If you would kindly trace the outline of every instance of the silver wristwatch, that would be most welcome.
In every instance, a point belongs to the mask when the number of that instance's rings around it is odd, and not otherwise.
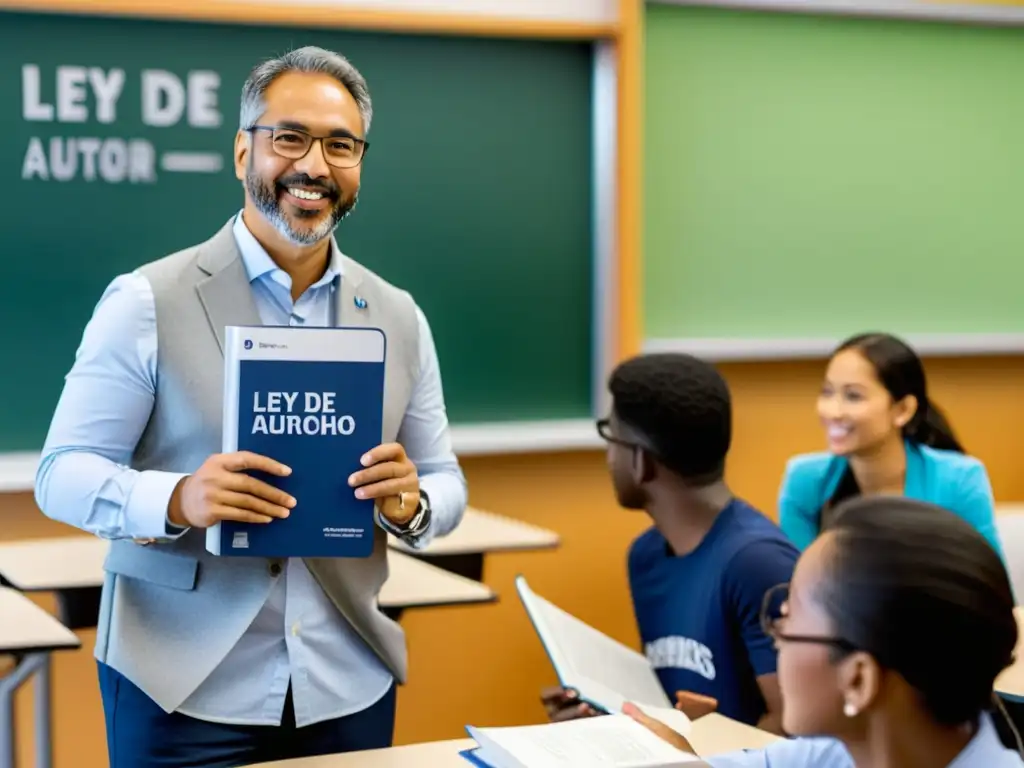
[[[429,498],[425,492],[421,490],[419,496],[419,502],[416,510],[411,518],[403,524],[399,525],[390,521],[382,515],[378,515],[378,519],[384,528],[409,543],[411,543],[425,532],[429,526],[431,518],[431,510]]]

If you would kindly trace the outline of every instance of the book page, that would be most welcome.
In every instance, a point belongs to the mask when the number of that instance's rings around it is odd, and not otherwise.
[[[591,766],[607,768],[669,768],[703,762],[699,757],[681,752],[623,714],[597,718],[587,718],[560,723],[518,727],[483,729],[469,728],[470,734],[488,755],[509,755],[517,764],[534,768],[563,768],[567,766]]]
[[[637,651],[616,641],[532,592],[524,579],[519,578],[517,585],[522,601],[551,657],[562,684],[576,689],[585,700],[592,702],[612,713],[620,712],[623,703],[629,701],[641,706],[645,711],[649,708],[679,713],[668,717],[673,721],[667,724],[684,734],[688,731],[689,721],[684,714],[673,708],[647,658]]]

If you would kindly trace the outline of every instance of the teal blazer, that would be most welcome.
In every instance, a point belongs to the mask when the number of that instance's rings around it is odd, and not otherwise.
[[[906,474],[904,492],[906,497],[932,503],[954,512],[976,528],[990,543],[1000,555],[1004,557],[996,529],[993,492],[985,467],[979,459],[956,452],[936,449],[906,441]],[[804,550],[819,534],[819,511],[835,490],[848,464],[847,458],[824,452],[794,456],[787,463],[779,494],[778,505],[780,527],[799,550]]]

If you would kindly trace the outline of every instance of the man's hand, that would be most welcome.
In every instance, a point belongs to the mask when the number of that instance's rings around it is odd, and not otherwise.
[[[387,443],[378,446],[363,456],[360,462],[365,469],[353,473],[349,478],[349,485],[356,488],[355,495],[361,499],[376,499],[379,513],[395,525],[403,525],[413,517],[419,504],[419,481],[416,467],[407,456],[404,448],[399,443]],[[402,505],[402,494],[404,494],[404,505]]]
[[[591,717],[601,714],[588,704],[580,701],[577,692],[573,690],[557,686],[543,689],[541,693],[541,699],[550,722],[559,722],[576,719],[583,717]]]
[[[197,471],[180,482],[172,494],[168,510],[168,519],[173,525],[183,528],[207,528],[222,520],[230,520],[255,523],[270,523],[274,518],[286,518],[297,502],[290,495],[262,481],[245,474],[245,470],[256,470],[282,477],[291,474],[291,468],[264,456],[246,451],[224,454],[216,454],[208,458]]]
[[[714,698],[686,691],[677,691],[675,695],[677,700],[675,708],[687,715],[690,720],[694,720],[716,711],[718,706],[718,701]]]

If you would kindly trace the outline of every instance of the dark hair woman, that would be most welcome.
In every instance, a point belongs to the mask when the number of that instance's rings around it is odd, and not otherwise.
[[[1001,556],[1002,552],[995,525],[993,492],[985,467],[978,459],[967,455],[941,412],[929,398],[923,364],[912,348],[898,338],[883,332],[857,335],[843,342],[831,356],[817,403],[818,414],[827,434],[828,451],[797,456],[788,461],[780,490],[778,505],[780,527],[801,551],[828,525],[834,509],[846,499],[861,495],[886,494],[921,499],[952,510],[978,529]]]

